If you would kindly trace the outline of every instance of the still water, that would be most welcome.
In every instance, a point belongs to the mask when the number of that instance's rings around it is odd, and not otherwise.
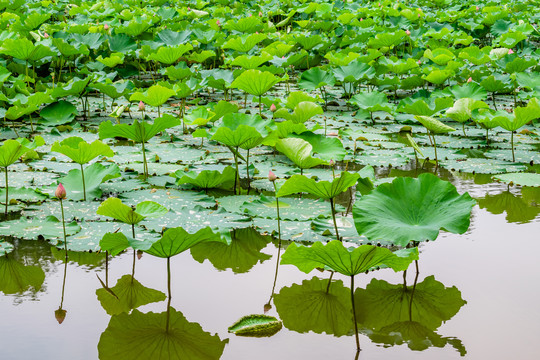
[[[532,360],[540,358],[537,338],[540,333],[540,274],[537,249],[540,242],[539,189],[510,188],[502,184],[485,183],[477,178],[462,176],[451,179],[460,193],[467,191],[480,202],[473,209],[470,229],[463,235],[442,233],[436,241],[420,245],[418,288],[412,308],[419,308],[410,319],[408,339],[401,339],[387,327],[385,336],[361,331],[359,359],[509,359]],[[110,259],[106,275],[104,254],[71,255],[66,267],[61,253],[44,242],[18,241],[15,251],[2,259],[0,285],[0,342],[3,346],[1,360],[35,359],[108,359],[115,350],[128,359],[147,359],[138,348],[150,335],[139,330],[165,319],[167,312],[167,261],[144,254],[135,260],[134,278],[145,287],[157,290],[163,294],[146,291],[145,296],[157,295],[160,301],[140,306],[130,315],[116,315],[112,317],[104,310],[96,292],[103,298],[112,297],[102,287],[100,280],[112,287],[123,277],[124,283],[131,282],[134,258],[132,251]],[[320,332],[329,308],[317,308],[316,296],[309,292],[312,287],[327,283],[329,274],[315,271],[307,275],[290,265],[279,265],[275,293],[268,314],[283,319],[285,327],[274,336],[260,338],[240,337],[227,333],[227,328],[244,315],[261,314],[272,293],[278,248],[271,241],[261,252],[268,255],[249,254],[259,262],[247,272],[235,273],[230,268],[218,270],[207,259],[200,264],[188,251],[171,259],[171,294],[169,315],[172,322],[187,329],[184,345],[190,349],[182,359],[203,359],[220,358],[226,360],[271,359],[356,359],[356,348],[351,326],[335,324],[335,335],[310,331],[309,326]],[[399,292],[404,280],[404,275],[387,269],[355,276],[356,295],[373,294],[372,280]],[[330,293],[348,294],[349,278],[335,274]],[[385,314],[384,305],[379,317],[360,307],[360,317],[383,323]],[[416,271],[413,263],[405,277],[409,291],[415,280]],[[312,299],[312,305],[293,304],[295,299]],[[349,306],[350,299],[336,297],[335,302]],[[310,293],[304,298],[293,291],[291,297],[285,295],[292,290]],[[299,309],[293,316],[290,309],[295,306]],[[453,300],[444,299],[449,292]]]

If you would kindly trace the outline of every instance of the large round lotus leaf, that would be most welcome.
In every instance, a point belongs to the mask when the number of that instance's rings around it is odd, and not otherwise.
[[[282,240],[289,240],[299,242],[326,242],[328,238],[312,230],[311,225],[311,221],[289,221],[283,220],[280,222],[281,230],[281,236]],[[253,218],[253,225],[264,234],[270,234],[277,238],[278,236],[278,232],[277,221],[273,219],[257,218]]]
[[[149,185],[145,183],[138,179],[128,179],[124,180],[116,179],[112,179],[114,180],[109,180],[101,184],[100,187],[103,193],[110,194],[114,194],[128,192],[145,188],[149,188]],[[171,179],[171,183],[173,182]]]
[[[470,222],[471,210],[476,202],[467,193],[459,195],[454,185],[426,172],[417,178],[398,177],[390,184],[382,184],[369,194],[358,199],[355,203],[353,213],[355,223],[358,233],[373,241],[382,240],[390,241],[397,245],[404,246],[413,241],[435,240],[441,229],[454,233],[462,234],[468,229]]]
[[[279,214],[281,219],[288,220],[304,220],[315,219],[319,217],[331,217],[330,203],[322,200],[316,200],[305,198],[280,198],[278,204],[273,197],[260,196],[261,198],[243,204],[240,208],[247,214],[251,216],[277,219],[277,207],[279,204]],[[343,210],[341,206],[337,211]]]
[[[440,166],[449,170],[469,173],[488,174],[494,174],[510,172],[517,172],[524,171],[528,168],[526,165],[499,160],[480,158],[469,158],[467,159],[443,160],[439,161]]]
[[[540,187],[540,174],[534,173],[508,173],[494,176],[493,178],[497,180],[501,181],[505,183],[511,183],[522,186]]]
[[[529,150],[519,149],[521,150],[515,150],[515,156],[516,162],[525,163],[530,163],[532,162],[536,164],[540,164],[540,153],[537,149]],[[510,149],[506,150],[491,150],[486,152],[485,155],[486,157],[499,160],[512,161],[512,153]],[[521,149],[522,144],[518,145]]]
[[[62,202],[66,221],[73,219],[90,221],[95,220],[104,219],[105,217],[95,214],[100,204],[96,202],[86,202],[72,201],[67,199]],[[44,218],[48,216],[54,216],[60,218],[61,216],[61,211],[60,202],[56,200],[45,202],[39,205],[31,205],[24,210],[23,215],[29,217]]]
[[[193,191],[187,191],[156,189],[147,189],[143,190],[133,191],[122,194],[125,203],[129,205],[136,204],[142,201],[154,201],[173,211],[181,211],[183,207],[198,205],[208,208],[215,206],[215,200],[211,197],[204,194]]]
[[[31,188],[12,188],[10,185],[8,194],[10,201],[14,200],[18,200],[22,201],[26,203],[32,203],[41,202],[49,197],[38,190]],[[0,203],[5,204],[5,196],[6,198],[5,187],[0,190]]]
[[[1,241],[0,244],[0,256],[3,256],[13,251],[14,247],[13,244],[10,243],[6,241]]]
[[[37,240],[40,238],[51,241],[54,245],[59,239],[61,242],[63,235],[62,222],[52,216],[46,219],[23,219],[0,222],[0,235],[9,236],[29,240]],[[80,231],[80,226],[75,222],[65,224],[67,235],[71,235]]]
[[[329,279],[322,279],[314,277],[310,280],[304,280],[301,285],[295,283],[290,287],[285,287],[281,289],[279,293],[274,295],[274,303],[279,316],[282,320],[284,325],[287,329],[301,333],[305,333],[310,332],[332,334],[336,336],[348,335],[353,328],[352,313],[350,294],[350,289],[346,288],[341,280],[335,280],[329,285]]]
[[[200,324],[188,322],[182,313],[170,307],[169,311],[161,313],[143,313],[135,309],[131,314],[123,313],[112,317],[106,330],[102,334],[98,344],[99,360],[124,360],[141,359],[164,360],[184,360],[188,359],[207,360],[219,360],[229,339],[221,340],[217,334],[213,335],[203,330]]]
[[[0,292],[7,294],[14,294],[24,292],[30,288],[34,291],[38,291],[41,287],[45,278],[45,272],[38,266],[25,265],[10,255],[0,257]]]
[[[57,174],[50,172],[21,171],[10,171],[15,169],[10,165],[9,172],[9,176],[8,181],[10,186],[17,187],[36,187],[45,186],[53,184],[58,176]],[[0,177],[0,187],[5,187],[5,178],[2,174]]]

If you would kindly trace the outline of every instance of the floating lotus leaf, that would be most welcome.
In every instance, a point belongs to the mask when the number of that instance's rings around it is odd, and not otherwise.
[[[309,247],[292,243],[287,248],[285,252],[282,256],[281,264],[288,264],[295,265],[301,272],[308,273],[317,268],[322,268],[327,267],[344,275],[349,276],[353,276],[370,270],[373,268],[383,266],[391,268],[395,271],[401,271],[407,269],[411,262],[418,259],[418,252],[417,248],[406,249],[407,251],[399,256],[386,248],[369,245],[362,245],[355,248],[347,249],[339,240],[334,240],[324,245],[318,241]]]
[[[426,172],[416,179],[403,177],[399,177],[390,183],[380,185],[368,195],[362,197],[355,202],[353,209],[353,215],[358,233],[373,241],[380,239],[392,242],[397,245],[404,246],[413,241],[435,240],[438,236],[440,229],[454,233],[462,234],[468,229],[470,222],[471,210],[475,203],[468,193],[459,195],[454,185]]]
[[[281,330],[283,323],[274,317],[266,315],[249,315],[243,317],[227,329],[229,332],[240,336],[261,337],[268,337],[272,336]]]
[[[75,117],[78,113],[77,109],[74,105],[67,101],[62,100],[46,106],[40,111],[40,115],[42,119],[40,123],[47,125],[53,125],[53,126],[66,124],[74,120]]]
[[[40,219],[23,219],[6,221],[0,222],[0,235],[9,236],[29,240],[36,240],[41,239],[50,240],[53,245],[63,238],[62,224],[56,217],[50,216],[46,220]],[[66,234],[69,235],[75,234],[80,231],[80,227],[75,221],[70,223],[66,223]]]
[[[353,329],[352,316],[352,309],[350,295],[350,289],[345,287],[341,280],[334,281],[314,277],[310,280],[305,280],[301,284],[293,284],[289,287],[283,287],[273,298],[276,309],[286,328],[301,333],[311,332],[331,334],[338,336],[349,335]]]
[[[109,166],[105,166],[99,163],[94,163],[86,168],[84,171],[86,197],[94,199],[100,198],[102,194],[100,187],[102,183],[108,180],[120,177],[120,170],[116,164],[110,164]],[[66,190],[67,196],[70,200],[83,200],[84,196],[83,191],[83,185],[81,181],[82,175],[80,169],[73,169],[65,176],[57,180],[62,183]]]
[[[103,288],[97,289],[96,292],[97,297],[101,304],[101,305],[109,315],[118,315],[122,313],[129,313],[131,310],[150,303],[159,302],[166,299],[166,295],[160,291],[144,287],[143,285],[130,275],[124,275],[117,281],[116,285],[110,288],[112,293]]]
[[[133,205],[140,201],[154,201],[162,204],[165,208],[176,211],[182,211],[187,206],[192,207],[198,205],[207,208],[215,206],[216,202],[213,198],[201,192],[157,189],[147,189],[143,190],[133,191],[122,194],[123,199],[128,203]]]
[[[203,360],[218,360],[221,356],[228,340],[221,340],[218,335],[212,335],[204,331],[198,323],[189,323],[182,313],[170,307],[167,312],[159,313],[143,313],[135,309],[131,314],[123,313],[112,317],[106,330],[102,334],[98,344],[99,360],[123,360],[139,358],[143,359],[168,360],[198,359]]]
[[[148,141],[158,133],[181,124],[179,119],[165,113],[163,116],[154,120],[153,125],[144,121],[141,122],[135,119],[132,125],[120,124],[113,125],[110,121],[102,122],[99,127],[99,133],[100,139],[104,139],[118,137],[124,137],[139,143]]]
[[[228,166],[221,172],[214,170],[204,170],[197,174],[193,172],[189,172],[187,173],[180,170],[175,173],[175,177],[177,177],[176,183],[177,185],[190,184],[198,188],[205,189],[217,188],[230,189],[234,186],[234,183],[236,172],[234,168]]]
[[[14,250],[14,245],[6,241],[1,241],[0,244],[0,257],[4,256],[4,255],[8,254]]]
[[[540,187],[540,174],[534,173],[508,173],[506,174],[496,175],[492,178],[505,183],[511,183],[522,186]]]

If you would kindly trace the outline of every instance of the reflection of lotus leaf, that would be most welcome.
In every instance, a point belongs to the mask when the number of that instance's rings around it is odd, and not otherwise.
[[[120,278],[115,286],[109,289],[118,297],[113,296],[110,292],[103,288],[97,289],[96,294],[103,307],[109,315],[115,315],[126,312],[146,304],[165,300],[166,296],[162,292],[145,287],[130,275],[125,275]]]
[[[6,294],[13,294],[22,292],[31,288],[35,291],[38,291],[41,287],[45,278],[45,273],[39,266],[26,266],[16,260],[11,255],[7,255],[0,257],[0,291]]]
[[[285,327],[291,330],[303,333],[309,332],[333,334],[337,336],[348,335],[352,330],[352,312],[350,296],[350,290],[344,286],[341,280],[332,282],[327,293],[328,281],[330,280],[314,277],[310,280],[304,280],[301,285],[295,283],[290,287],[285,287],[281,289],[279,293],[274,296],[274,302],[279,315],[283,322]]]
[[[135,310],[130,314],[123,313],[112,317],[106,330],[102,333],[98,346],[100,360],[112,359],[117,360],[127,359],[152,360],[172,360],[181,359],[216,360],[220,358],[228,339],[220,340],[219,336],[205,332],[199,324],[188,322],[182,313],[170,307],[169,312],[157,313],[145,313]]]
[[[373,341],[390,345],[408,343],[409,348],[416,350],[424,350],[432,346],[443,347],[448,343],[455,347],[461,354],[465,354],[465,349],[459,340],[452,338],[444,338],[434,332],[444,322],[452,318],[466,302],[461,297],[460,291],[455,287],[446,287],[441,283],[435,280],[434,276],[430,276],[413,286],[408,286],[400,284],[390,284],[383,280],[373,279],[364,290],[360,288],[355,291],[355,303],[358,310],[356,318],[363,330]]]
[[[524,199],[515,195],[508,191],[503,192],[495,195],[486,195],[485,197],[478,200],[479,207],[493,214],[501,214],[506,211],[506,221],[511,222],[526,223],[536,218],[540,212],[540,207],[528,204]]]

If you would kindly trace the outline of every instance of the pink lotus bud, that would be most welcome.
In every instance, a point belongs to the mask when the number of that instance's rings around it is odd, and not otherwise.
[[[270,111],[273,112],[275,112],[277,109],[275,105],[276,104],[272,104],[270,107]]]
[[[216,20],[216,22],[217,26],[221,26],[221,24],[219,20]]]
[[[282,56],[282,59],[285,59],[285,56]]]
[[[44,32],[43,37],[45,38],[49,38],[49,34],[46,32]]]
[[[270,169],[268,176],[269,181],[273,182],[276,181],[277,177]]]
[[[422,17],[421,16],[421,14],[418,14],[418,18]]]
[[[363,20],[363,18],[360,18],[361,23]]]
[[[138,105],[139,112],[140,111],[144,111],[145,109],[145,105],[141,100]]]
[[[479,11],[479,7],[477,5],[476,7],[476,11]]]
[[[66,191],[62,184],[60,182],[55,192],[55,196],[59,199],[65,199],[66,197]]]
[[[259,15],[258,13],[259,17],[262,17],[263,16],[262,11],[259,11]]]
[[[418,65],[421,65],[421,60],[419,60],[417,61]]]
[[[335,162],[334,159],[331,159],[329,162],[329,166],[334,167],[335,166]]]
[[[407,29],[406,32],[406,33],[409,37],[411,34],[410,30]]]
[[[467,79],[467,83],[471,83],[473,81],[472,77],[470,77]]]
[[[511,49],[509,49],[508,52],[509,55],[513,54],[515,52]]]
[[[109,25],[108,24],[104,24],[104,29],[107,30],[109,29]]]
[[[251,17],[253,15],[250,13],[249,12],[248,17]]]
[[[191,11],[190,7],[188,7],[187,10],[190,11]]]

